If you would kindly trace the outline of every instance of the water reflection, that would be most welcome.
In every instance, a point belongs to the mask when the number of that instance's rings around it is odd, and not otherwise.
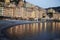
[[[60,23],[58,22],[44,22],[42,23],[38,23],[28,24],[18,25],[14,27],[12,27],[6,30],[6,35],[10,37],[12,40],[49,40],[56,39],[60,39]],[[14,38],[15,38],[16,39],[14,39]]]

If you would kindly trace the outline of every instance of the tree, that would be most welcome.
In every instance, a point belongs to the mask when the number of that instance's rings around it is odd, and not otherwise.
[[[50,17],[48,18],[51,18],[53,17],[53,14],[54,13],[50,12],[46,14]]]
[[[47,15],[50,17],[48,18],[52,18],[54,13],[55,13],[55,10],[51,8],[52,9],[48,9]]]
[[[0,2],[4,2],[4,0],[0,0]]]
[[[10,0],[10,2],[15,2],[16,6],[18,4],[20,0]]]

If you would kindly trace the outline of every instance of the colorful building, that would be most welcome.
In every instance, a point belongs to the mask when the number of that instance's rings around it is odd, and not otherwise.
[[[17,6],[13,3],[15,2],[9,4],[8,6],[2,8],[3,10],[2,9],[3,13],[2,16],[15,17],[22,17],[23,19],[36,18],[43,18],[41,17],[46,16],[46,10],[40,7],[34,5],[30,3],[22,1],[23,0],[20,0]],[[8,0],[7,2],[9,2]]]

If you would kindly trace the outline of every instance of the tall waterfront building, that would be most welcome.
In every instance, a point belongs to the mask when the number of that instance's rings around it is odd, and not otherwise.
[[[8,4],[10,4],[6,6],[5,4],[6,7],[3,8],[3,16],[16,17],[22,17],[23,19],[36,18],[42,18],[44,13],[44,16],[47,16],[45,15],[46,13],[45,9],[32,4],[27,2],[24,0],[7,0],[9,1],[5,0],[5,3]]]

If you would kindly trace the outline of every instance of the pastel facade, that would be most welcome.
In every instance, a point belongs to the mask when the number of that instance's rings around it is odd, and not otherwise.
[[[6,7],[4,7],[2,11],[3,11],[3,15],[2,16],[15,17],[20,17],[28,19],[31,18],[43,18],[41,17],[46,16],[46,10],[37,6],[34,5],[27,2],[26,3],[25,5],[23,1],[20,1],[18,5],[16,7],[15,4],[9,3],[11,4]]]

